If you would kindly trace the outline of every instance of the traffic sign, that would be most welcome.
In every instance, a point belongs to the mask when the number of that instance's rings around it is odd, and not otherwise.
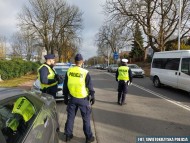
[[[116,52],[114,52],[113,56],[114,60],[117,60],[119,57],[118,53]]]

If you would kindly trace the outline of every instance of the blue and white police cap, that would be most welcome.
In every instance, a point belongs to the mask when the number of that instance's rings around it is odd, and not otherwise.
[[[127,63],[128,61],[128,59],[122,59],[122,62]]]
[[[55,57],[55,55],[53,54],[48,54],[43,57],[47,60],[48,59],[54,59]]]

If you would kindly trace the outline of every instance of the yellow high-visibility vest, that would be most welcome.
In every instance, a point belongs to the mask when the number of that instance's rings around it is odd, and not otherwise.
[[[20,97],[19,100],[18,98],[14,104],[13,110],[12,113],[16,113],[21,115],[23,118],[25,122],[26,122],[31,119],[31,118],[35,113],[35,109],[33,105],[32,105],[30,101],[28,101],[28,99],[24,97]]]
[[[13,119],[9,119],[6,123],[6,126],[10,128],[14,131],[17,131],[18,125],[19,127],[19,121],[15,118],[11,118]]]
[[[125,66],[120,66],[118,69],[118,78],[116,79],[121,80],[128,81],[129,79],[129,67]]]
[[[55,77],[55,73],[52,68],[45,64],[43,64],[39,67],[38,72],[38,79],[40,82],[41,89],[47,88],[55,85],[58,83],[57,81],[51,84],[45,84],[41,83],[40,79],[40,75],[39,70],[44,66],[46,66],[48,69],[49,73],[47,78],[50,79],[54,79]]]
[[[67,85],[70,93],[73,97],[78,98],[84,98],[88,96],[88,89],[86,87],[85,81],[87,73],[88,73],[88,71],[77,66],[69,68],[67,74],[68,78],[68,82]]]

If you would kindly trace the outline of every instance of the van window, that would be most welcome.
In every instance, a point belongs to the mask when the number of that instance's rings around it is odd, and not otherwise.
[[[152,68],[156,68],[163,69],[163,67],[164,63],[163,65],[164,59],[156,58],[158,59],[153,59]]]
[[[181,72],[182,72],[188,75],[190,75],[190,58],[184,58],[182,59]]]
[[[153,59],[152,68],[166,69],[171,70],[178,70],[179,68],[179,66],[180,58],[155,58],[157,59]]]
[[[180,59],[178,58],[170,58],[169,60],[168,58],[165,64],[165,69],[172,70],[178,70],[179,69],[179,65]]]

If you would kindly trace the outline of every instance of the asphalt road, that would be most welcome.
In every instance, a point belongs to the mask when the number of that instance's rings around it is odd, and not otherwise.
[[[148,77],[142,78],[134,78],[133,83],[128,89],[127,101],[127,105],[121,106],[117,104],[117,83],[114,74],[105,71],[93,69],[90,72],[93,82],[96,93],[96,102],[92,109],[92,127],[96,138],[96,142],[101,143],[136,143],[136,137],[147,136],[179,136],[181,137],[190,135],[190,96],[186,92],[168,87],[159,88],[155,88],[152,83]],[[75,137],[72,143],[76,142],[80,143],[84,142],[84,135],[82,129],[82,121],[78,112],[76,119],[76,122],[74,128],[74,135]],[[66,117],[65,115],[66,113],[65,105],[61,103],[58,103],[58,112],[61,117],[60,120],[62,126],[61,130],[64,131],[64,124]]]

